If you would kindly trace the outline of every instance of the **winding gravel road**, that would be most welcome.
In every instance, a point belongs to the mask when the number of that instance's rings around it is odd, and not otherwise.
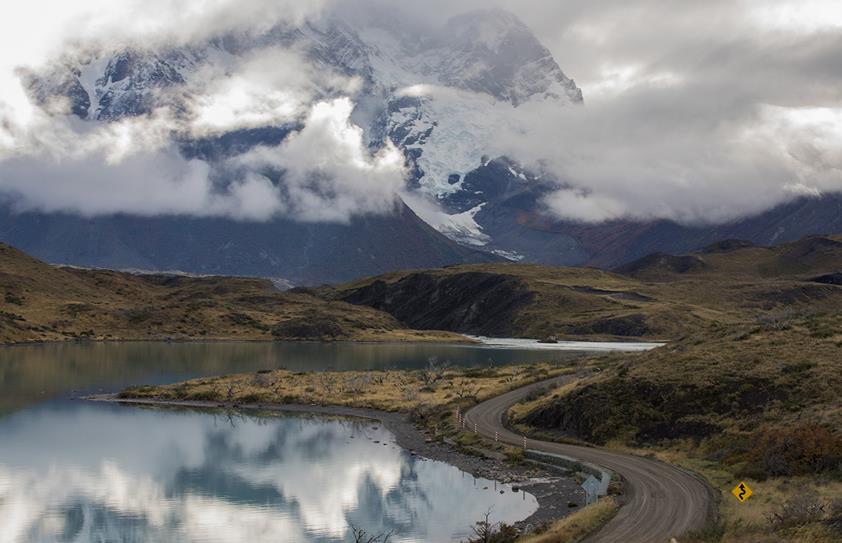
[[[688,471],[654,460],[598,448],[526,439],[527,449],[568,456],[583,462],[599,465],[622,475],[626,482],[623,505],[615,516],[599,530],[586,539],[588,543],[665,543],[691,530],[699,529],[716,514],[717,493],[702,478]],[[508,409],[535,389],[559,385],[570,379],[562,376],[523,387],[486,401],[467,411],[465,415],[470,429],[476,425],[478,433],[493,439],[496,431],[500,441],[522,447],[524,437],[507,429],[504,424],[504,416]]]

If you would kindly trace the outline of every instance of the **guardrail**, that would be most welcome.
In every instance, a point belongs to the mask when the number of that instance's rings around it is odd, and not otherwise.
[[[587,477],[581,485],[586,494],[588,504],[596,502],[600,497],[608,495],[608,489],[613,473],[610,471],[593,464],[581,462],[573,458],[561,455],[532,450],[527,450],[523,453],[525,458],[544,464],[553,465],[570,471],[577,472],[587,475]]]

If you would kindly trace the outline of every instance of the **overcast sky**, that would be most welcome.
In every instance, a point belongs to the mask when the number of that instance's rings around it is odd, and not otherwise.
[[[522,160],[540,162],[573,186],[548,198],[548,209],[563,218],[593,221],[617,218],[669,218],[684,222],[722,222],[757,213],[793,198],[842,190],[842,2],[831,0],[565,0],[433,0],[414,7],[416,18],[433,23],[463,10],[497,5],[518,15],[550,50],[563,70],[584,90],[585,108],[554,111],[522,107],[519,115],[529,128],[526,132],[498,135],[496,145]]]
[[[518,15],[551,51],[563,70],[583,89],[586,107],[551,110],[527,105],[500,115],[516,115],[519,129],[494,135],[489,146],[526,162],[548,168],[569,185],[546,199],[548,210],[560,217],[588,221],[622,218],[669,218],[684,222],[720,222],[755,213],[796,197],[842,190],[842,1],[818,0],[429,0],[399,5],[407,20],[433,26],[460,12],[497,5]],[[20,86],[18,67],[38,65],[75,45],[110,45],[129,40],[147,45],[189,42],[229,30],[263,29],[280,21],[296,22],[351,7],[356,15],[395,8],[394,0],[251,0],[179,1],[34,0],[8,8],[0,28],[0,184],[5,191],[25,196],[47,209],[62,208],[76,193],[91,194],[70,208],[87,214],[114,211],[216,213],[261,220],[277,213],[292,213],[305,220],[345,220],[354,214],[389,209],[403,173],[388,148],[382,156],[364,156],[361,133],[349,122],[347,101],[308,105],[308,82],[326,74],[314,74],[292,57],[285,58],[282,71],[267,77],[266,62],[255,58],[240,68],[241,84],[210,80],[215,93],[203,107],[229,106],[232,99],[249,102],[235,111],[240,118],[283,110],[292,118],[315,122],[301,140],[336,146],[329,155],[338,162],[320,173],[324,180],[352,165],[346,180],[328,179],[327,188],[339,196],[331,201],[316,200],[304,182],[291,185],[304,191],[298,200],[266,203],[271,187],[248,175],[224,198],[215,193],[204,165],[187,162],[174,155],[166,140],[174,119],[160,118],[99,131],[43,114],[30,105]],[[311,177],[299,166],[315,159],[310,146],[290,144],[244,161],[287,167],[303,180]],[[160,173],[155,189],[183,191],[181,200],[142,198],[148,165]],[[136,190],[121,191],[112,198],[99,198],[116,176]],[[354,82],[331,76],[330,82],[318,81],[318,87],[354,88]],[[291,90],[279,97],[269,91],[285,85]],[[326,206],[336,206],[338,213],[317,213]]]

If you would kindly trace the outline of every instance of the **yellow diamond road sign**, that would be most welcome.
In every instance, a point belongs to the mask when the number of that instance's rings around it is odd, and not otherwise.
[[[739,502],[744,503],[751,497],[753,493],[746,483],[740,482],[732,491],[732,493]]]

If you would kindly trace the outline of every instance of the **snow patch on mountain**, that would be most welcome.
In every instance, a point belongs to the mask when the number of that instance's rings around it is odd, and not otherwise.
[[[434,206],[426,205],[416,199],[406,198],[407,203],[419,217],[431,226],[451,239],[465,245],[475,247],[483,247],[490,241],[490,237],[485,234],[475,220],[475,215],[481,211],[485,204],[481,204],[467,211],[456,214],[449,214]]]

